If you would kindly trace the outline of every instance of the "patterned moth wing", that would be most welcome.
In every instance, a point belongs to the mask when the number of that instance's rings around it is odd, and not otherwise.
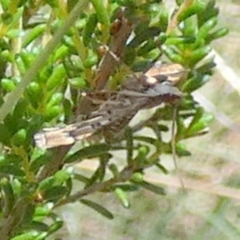
[[[109,124],[102,126],[101,131],[106,141],[108,139],[112,140],[117,139],[123,135],[123,131],[126,126],[139,110],[143,109],[150,108],[157,106],[164,102],[173,104],[181,98],[182,94],[177,88],[172,86],[172,82],[168,82],[167,76],[161,75],[157,78],[144,75],[145,74],[139,73],[141,74],[135,74],[132,76],[128,77],[122,86],[122,90],[117,92],[111,91],[100,91],[96,92],[88,93],[88,97],[96,104],[100,104],[98,112],[109,112]]]
[[[47,128],[38,133],[34,135],[35,142],[37,146],[43,149],[51,148],[65,145],[69,145],[73,144],[77,141],[85,139],[100,131],[104,131],[107,127],[111,132],[111,124],[116,125],[120,121],[126,117],[126,113],[132,117],[135,113],[134,109],[135,107],[127,100],[129,99],[124,99],[124,101],[120,101],[108,100],[100,105],[98,110],[93,112],[87,116],[81,116],[76,123],[70,124],[66,126],[57,128]]]
[[[115,114],[117,114],[116,120],[110,124],[103,127],[102,132],[106,140],[111,140],[118,139],[122,137],[126,126],[139,110],[150,108],[160,105],[162,103],[167,103],[174,104],[182,98],[182,94],[176,87],[172,86],[171,82],[167,81],[164,76],[164,82],[162,78],[159,79],[148,77],[141,73],[138,77],[134,76],[134,78],[128,79],[120,92],[117,95],[116,101],[122,102],[127,99],[128,105],[125,109],[118,109],[121,111]],[[132,83],[136,81],[136,85]]]
[[[77,141],[85,139],[98,132],[102,132],[105,138],[114,138],[129,122],[139,110],[154,107],[164,102],[172,104],[181,99],[182,93],[168,81],[168,77],[162,74],[156,75],[154,77],[144,74],[135,74],[127,79],[123,85],[121,91],[100,91],[91,93],[87,93],[87,97],[91,99],[92,103],[97,106],[97,110],[87,115],[79,117],[76,123],[71,124],[64,127],[54,128],[47,128],[36,134],[34,137],[36,145],[41,148],[51,148],[60,146],[73,144]]]
[[[163,64],[160,62],[155,62],[153,66],[145,71],[144,74],[147,76],[158,78],[159,78],[162,76],[167,76],[168,80],[169,81],[174,85],[178,84],[181,80],[185,78],[187,73],[188,73],[188,70],[183,67],[182,65],[174,63],[174,64],[171,63],[167,64]]]

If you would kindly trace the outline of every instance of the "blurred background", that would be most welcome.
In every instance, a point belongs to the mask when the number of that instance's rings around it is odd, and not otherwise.
[[[186,191],[182,191],[180,182],[173,165],[172,156],[167,156],[162,160],[169,171],[168,175],[161,174],[150,168],[145,177],[152,182],[166,188],[166,195],[157,195],[143,190],[131,193],[129,197],[131,204],[130,209],[126,209],[120,204],[118,199],[111,194],[95,194],[89,198],[105,205],[116,217],[112,220],[106,219],[98,213],[89,208],[78,203],[66,206],[58,211],[67,223],[64,229],[56,235],[53,239],[84,240],[103,240],[107,239],[126,240],[151,240],[162,239],[166,240],[187,239],[196,240],[209,239],[213,240],[240,239],[240,189],[240,95],[240,55],[240,0],[216,0],[217,4],[220,10],[219,26],[229,28],[229,34],[225,37],[215,41],[213,46],[217,66],[212,80],[195,93],[195,97],[206,110],[214,115],[214,119],[207,134],[185,142],[193,156],[178,158],[178,165],[181,170]],[[90,161],[77,166],[79,171],[90,172],[94,169],[94,162]]]

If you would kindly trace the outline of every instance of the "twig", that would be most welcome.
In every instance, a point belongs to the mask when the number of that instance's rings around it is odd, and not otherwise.
[[[68,146],[64,146],[57,148],[54,149],[53,158],[53,159],[48,162],[40,171],[37,177],[37,179],[39,182],[48,177],[49,176],[53,175],[56,172],[62,168],[64,162],[64,158],[65,156],[72,146],[72,145]]]
[[[104,88],[108,80],[110,75],[112,74],[115,69],[116,65],[118,62],[116,58],[120,59],[124,51],[124,48],[126,44],[126,42],[130,35],[132,31],[132,23],[130,23],[128,19],[123,16],[120,20],[121,21],[121,25],[117,32],[114,35],[109,47],[109,50],[104,57],[102,62],[98,70],[94,80],[97,89],[100,90]]]
[[[114,177],[106,181],[100,183],[96,183],[83,190],[79,191],[63,200],[61,200],[53,207],[55,208],[68,203],[75,202],[81,198],[92,193],[105,190],[113,186],[114,183],[123,182],[129,180],[136,169],[130,168],[126,168],[122,170],[122,172],[116,177]]]
[[[0,232],[1,240],[9,240],[14,230],[22,224],[24,220],[25,214],[27,211],[28,206],[29,208],[29,199],[25,197],[21,197],[21,198],[17,200],[10,215],[5,218],[2,219],[0,228]]]
[[[97,72],[97,74],[94,80],[97,89],[103,89],[109,77],[113,72],[116,66],[117,62],[115,56],[119,59],[122,54],[127,40],[132,31],[132,24],[125,17],[121,17],[121,25],[118,31],[114,35],[112,42],[110,44],[109,50],[106,54]],[[71,147],[72,146],[64,146],[66,147],[61,147],[57,149],[56,154],[54,154],[54,159],[46,165],[44,167],[39,174],[38,180],[42,180],[47,177],[51,175],[57,171],[62,167],[64,157]],[[81,108],[86,106],[89,103],[83,100],[84,104],[80,104],[77,110],[77,114],[82,112]]]

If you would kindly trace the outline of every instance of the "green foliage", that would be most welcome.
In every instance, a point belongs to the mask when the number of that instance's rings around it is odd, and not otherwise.
[[[135,136],[133,129],[126,129],[125,140],[122,144],[117,145],[106,143],[81,143],[74,149],[65,148],[43,151],[34,147],[33,135],[45,126],[53,126],[61,122],[66,123],[74,116],[74,110],[79,103],[79,90],[92,90],[99,86],[96,80],[97,69],[119,37],[116,33],[123,23],[122,18],[127,21],[130,30],[117,53],[122,59],[119,63],[108,67],[114,70],[109,73],[104,85],[114,86],[118,79],[136,70],[144,71],[149,64],[157,60],[162,59],[183,65],[188,71],[188,76],[177,86],[186,94],[178,107],[177,130],[175,137],[177,154],[181,156],[190,154],[189,150],[182,144],[182,140],[200,135],[204,132],[212,118],[192,99],[191,92],[199,88],[210,80],[215,61],[206,57],[211,51],[210,42],[227,34],[226,28],[216,28],[218,17],[218,10],[215,6],[215,1],[177,1],[175,14],[170,13],[160,1],[111,0],[107,1],[94,0],[88,1],[46,1],[19,1],[5,0],[0,2],[3,10],[0,16],[0,104],[0,137],[1,149],[0,164],[1,218],[0,235],[2,240],[9,239],[15,240],[26,239],[42,240],[62,227],[63,223],[53,212],[54,208],[77,200],[112,220],[113,215],[106,207],[82,198],[97,191],[114,193],[124,207],[130,207],[128,196],[129,192],[144,188],[158,194],[164,194],[164,189],[144,181],[144,170],[153,165],[166,174],[166,169],[159,161],[161,154],[172,154],[171,142],[163,139],[161,131],[170,131],[167,123],[172,120],[173,112],[172,105],[157,109],[154,115],[142,126],[152,129],[154,133],[153,137]],[[77,163],[87,158],[99,159],[99,166],[90,177],[77,174],[66,163]],[[117,149],[126,152],[126,162],[119,164],[111,162]],[[72,193],[73,180],[83,182],[83,188],[77,192]],[[100,47],[107,47],[106,53],[101,54]],[[107,176],[108,169],[111,175]],[[186,119],[191,122],[186,124]]]

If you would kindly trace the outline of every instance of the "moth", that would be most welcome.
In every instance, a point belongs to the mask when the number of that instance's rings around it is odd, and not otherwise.
[[[62,127],[50,128],[46,128],[34,135],[36,146],[45,149],[74,144],[76,141],[80,141],[86,139],[95,134],[101,132],[106,139],[116,137],[121,130],[126,126],[139,110],[150,108],[160,105],[162,103],[168,103],[173,104],[181,99],[183,95],[181,91],[176,87],[174,86],[176,82],[171,79],[173,77],[182,76],[183,68],[180,70],[176,68],[180,64],[175,64],[175,72],[173,70],[168,73],[164,70],[169,69],[166,65],[160,66],[155,65],[149,69],[144,73],[133,74],[126,79],[122,85],[122,88],[118,91],[107,91],[105,90],[87,93],[86,95],[96,107],[96,110],[88,114],[82,115],[78,117],[76,122]],[[173,68],[173,64],[169,66]]]

